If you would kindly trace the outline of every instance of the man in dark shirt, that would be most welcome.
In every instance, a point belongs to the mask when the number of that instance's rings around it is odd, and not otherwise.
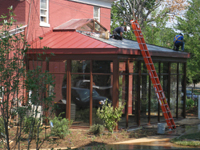
[[[113,31],[113,38],[118,40],[122,40],[123,38],[123,32],[128,30],[125,28],[127,27],[122,26],[115,28]]]
[[[181,46],[181,51],[184,51],[184,45],[183,36],[180,32],[180,34],[175,36],[174,38],[174,42],[175,50],[178,51],[179,51],[179,47]]]

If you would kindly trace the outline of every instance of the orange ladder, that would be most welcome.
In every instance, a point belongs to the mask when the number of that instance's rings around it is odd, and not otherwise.
[[[166,121],[169,129],[175,129],[176,127],[172,116],[166,99],[161,85],[155,69],[152,59],[146,44],[140,27],[137,20],[133,21],[134,20],[131,20],[131,24],[138,43],[143,57],[145,63],[149,73],[152,83],[154,88],[160,105]]]

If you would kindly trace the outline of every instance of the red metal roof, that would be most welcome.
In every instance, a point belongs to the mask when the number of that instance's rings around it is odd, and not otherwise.
[[[33,42],[30,44],[32,49],[39,49],[44,47],[48,47],[52,49],[62,49],[81,48],[117,48],[114,46],[110,45],[106,43],[90,37],[88,36],[86,36],[75,31],[53,31],[55,32],[51,32],[45,35],[42,40],[37,40]]]

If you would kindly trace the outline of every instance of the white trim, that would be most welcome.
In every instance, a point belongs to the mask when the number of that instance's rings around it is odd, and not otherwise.
[[[47,15],[41,15],[41,0],[40,1],[40,7],[39,11],[40,9],[40,14],[39,18],[40,22],[40,26],[45,27],[50,27],[49,20],[49,0],[46,0],[47,5],[46,14]],[[41,16],[47,17],[46,18],[46,22],[41,22]]]
[[[68,0],[71,1],[82,3],[96,6],[108,8],[111,8],[111,4],[116,0]]]
[[[27,26],[28,25],[23,25],[25,26],[18,27],[9,31],[10,36],[11,35],[16,34],[23,32],[24,32],[24,30]],[[0,35],[1,36],[3,37],[0,37],[0,40],[2,38],[6,38],[4,37],[6,36]],[[1,33],[0,32],[0,34],[1,34]]]
[[[96,19],[96,17],[94,15],[95,11],[95,7],[98,8],[98,18],[97,20],[100,24],[101,19],[99,18],[101,18],[100,11],[100,7],[96,6],[94,6],[93,9],[93,18]]]
[[[40,26],[45,27],[50,27],[50,24],[46,23],[40,22]]]

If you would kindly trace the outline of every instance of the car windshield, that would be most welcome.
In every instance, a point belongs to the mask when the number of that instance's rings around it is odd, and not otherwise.
[[[88,89],[76,89],[76,90],[79,95],[81,99],[81,101],[87,101],[89,99],[90,95],[90,90]],[[93,97],[98,97],[99,95],[96,90],[93,90],[93,94],[92,92]]]

